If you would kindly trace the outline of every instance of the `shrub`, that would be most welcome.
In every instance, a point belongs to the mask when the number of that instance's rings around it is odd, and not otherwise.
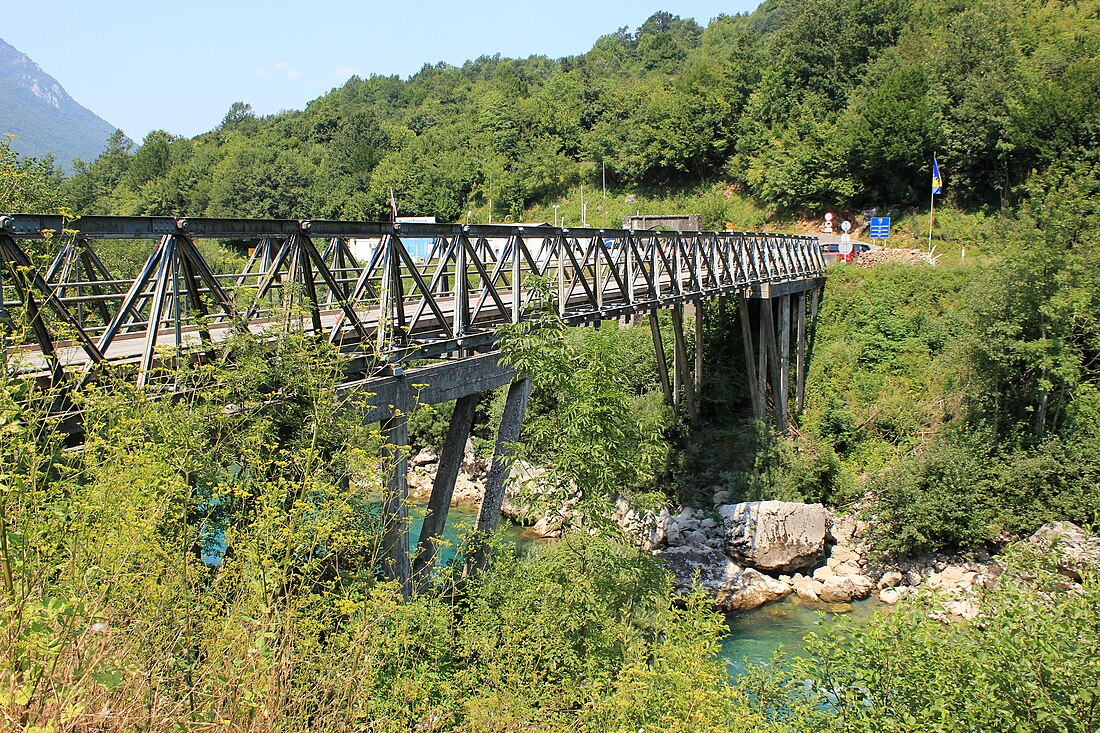
[[[1100,623],[1093,609],[1100,600],[1100,582],[1093,572],[1076,592],[1064,592],[1065,578],[1052,571],[1050,560],[1022,547],[1012,553],[1000,585],[981,599],[982,615],[973,621],[943,625],[933,614],[940,600],[926,595],[857,625],[839,617],[807,639],[807,656],[795,659],[789,669],[753,669],[742,687],[769,690],[769,697],[756,699],[757,709],[784,729],[846,733],[892,731],[979,731],[1011,733],[1018,731],[1094,731],[1100,722]]]

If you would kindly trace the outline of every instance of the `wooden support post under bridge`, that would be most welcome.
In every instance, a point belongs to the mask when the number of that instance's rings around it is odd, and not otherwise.
[[[778,327],[778,342],[779,352],[777,398],[776,410],[777,414],[777,426],[780,432],[786,432],[789,423],[788,404],[790,377],[789,371],[790,353],[790,329],[791,313],[790,302],[791,296],[787,294],[779,296],[778,301],[779,320]]]
[[[649,313],[650,326],[659,375],[666,403],[670,406],[674,404],[672,385],[670,381],[669,370],[656,309]]]
[[[796,388],[795,411],[796,415],[801,416],[804,404],[806,345],[806,293],[802,292],[797,295],[796,317],[797,321],[796,330]]]
[[[693,424],[698,421],[701,408],[702,396],[703,371],[704,367],[703,358],[704,335],[703,331],[704,323],[704,307],[701,301],[696,301],[694,309],[695,313],[694,330],[694,382],[693,386],[694,396],[693,409],[690,417]]]
[[[762,302],[762,311],[761,326],[764,332],[764,337],[767,353],[767,363],[772,382],[774,415],[776,428],[780,433],[786,433],[788,427],[785,410],[785,388],[783,387],[781,365],[777,340],[775,318],[773,314],[773,299],[767,299]]]
[[[754,418],[764,420],[771,414],[777,431],[787,433],[793,419],[797,419],[804,407],[805,375],[820,290],[816,286],[808,291],[781,294],[757,299],[759,306],[757,322],[753,324],[749,298],[746,294],[740,294],[738,303],[742,343],[746,365],[746,374]],[[793,410],[790,402],[791,376],[790,372],[792,347],[795,351],[794,398]],[[806,321],[806,301],[808,296],[811,300],[812,313],[809,325]],[[753,325],[757,329],[756,343],[753,338]]]
[[[484,491],[484,496],[474,530],[484,538],[497,529],[505,492],[505,485],[510,471],[513,454],[512,444],[519,440],[523,417],[530,394],[532,385],[530,377],[522,376],[509,386],[491,464]],[[489,561],[484,546],[474,547],[466,564],[467,572],[475,574],[483,570]]]
[[[428,586],[437,551],[437,546],[444,530],[457,478],[464,456],[465,445],[470,435],[474,422],[476,408],[480,398],[480,392],[460,397],[456,402],[440,456],[431,494],[419,539],[412,570],[414,588],[417,593],[423,593]]]
[[[406,599],[410,596],[409,525],[407,469],[408,461],[408,431],[407,420],[408,400],[403,398],[394,405],[390,414],[381,424],[384,441],[382,448],[382,465],[388,476],[382,510],[383,538],[383,552],[382,567],[385,577],[398,583],[402,594]],[[407,386],[402,379],[399,386],[399,394],[407,398]]]
[[[683,323],[683,304],[678,304],[672,310],[672,317],[674,336],[674,383],[673,388],[674,406],[680,407],[680,393],[682,389],[687,412],[690,418],[696,414],[696,400],[694,378],[689,379],[687,372],[688,359],[686,341]]]
[[[757,377],[757,369],[754,361],[756,357],[753,344],[751,320],[747,297],[741,293],[738,297],[739,316],[745,359],[747,382],[755,419],[763,421],[766,416],[766,411],[762,389]]]
[[[757,351],[758,349],[757,374],[757,388],[762,407],[762,419],[766,418],[768,409],[768,381],[767,377],[768,363],[768,352],[767,345],[768,339],[767,322],[764,317],[765,310],[770,308],[770,301],[766,300],[759,301]]]

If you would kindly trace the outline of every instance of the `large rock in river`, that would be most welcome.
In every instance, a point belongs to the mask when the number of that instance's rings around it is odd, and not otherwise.
[[[827,514],[823,505],[773,501],[762,501],[723,505],[718,510],[723,520],[726,552],[735,560],[763,571],[788,573],[820,563],[824,556],[827,521]]]
[[[786,584],[750,568],[743,568],[730,560],[722,551],[713,548],[682,546],[656,553],[655,559],[671,572],[675,591],[685,595],[696,589],[704,591],[715,605],[726,610],[745,610],[755,608],[770,601],[782,599],[791,593],[791,588]]]
[[[873,581],[868,577],[860,575],[844,576],[833,575],[825,579],[818,593],[820,601],[827,603],[843,603],[853,600],[868,597],[873,587]]]
[[[716,603],[729,610],[746,610],[753,609],[772,601],[783,599],[792,592],[792,588],[786,584],[751,568],[744,568],[720,589],[716,595]]]

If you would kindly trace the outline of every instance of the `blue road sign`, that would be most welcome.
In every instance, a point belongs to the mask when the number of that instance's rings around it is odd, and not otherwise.
[[[870,222],[869,231],[869,237],[872,239],[887,239],[890,235],[890,217],[872,217]]]

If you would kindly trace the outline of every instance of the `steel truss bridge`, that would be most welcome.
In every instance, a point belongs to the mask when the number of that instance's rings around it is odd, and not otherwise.
[[[738,301],[754,413],[765,420],[769,403],[780,430],[787,427],[791,325],[795,326],[797,405],[801,407],[806,337],[805,312],[809,293],[814,317],[826,264],[815,237],[759,233],[638,231],[527,226],[152,217],[84,217],[69,221],[53,215],[0,214],[0,310],[5,370],[52,386],[84,382],[108,366],[158,393],[171,388],[171,369],[184,359],[217,360],[225,356],[223,345],[237,331],[272,336],[292,330],[313,333],[336,346],[347,357],[346,388],[370,393],[374,412],[396,447],[408,444],[404,415],[412,406],[410,384],[418,384],[417,402],[457,401],[413,571],[410,576],[404,454],[393,449],[388,457],[393,468],[387,511],[394,519],[384,568],[408,590],[433,556],[479,393],[511,384],[478,527],[492,530],[499,519],[509,444],[517,440],[530,384],[499,363],[494,347],[499,326],[528,318],[531,306],[550,289],[562,320],[572,326],[648,314],[653,332],[663,387],[669,401],[695,414],[702,382],[701,311],[697,309],[693,375],[683,328],[684,306],[727,297]],[[106,240],[129,240],[148,255],[135,278],[112,274],[97,251]],[[248,251],[247,264],[238,272],[217,272],[196,244],[214,239]],[[668,366],[655,313],[661,309],[671,310],[674,330],[673,365]],[[429,366],[409,368],[411,360],[438,360]]]

